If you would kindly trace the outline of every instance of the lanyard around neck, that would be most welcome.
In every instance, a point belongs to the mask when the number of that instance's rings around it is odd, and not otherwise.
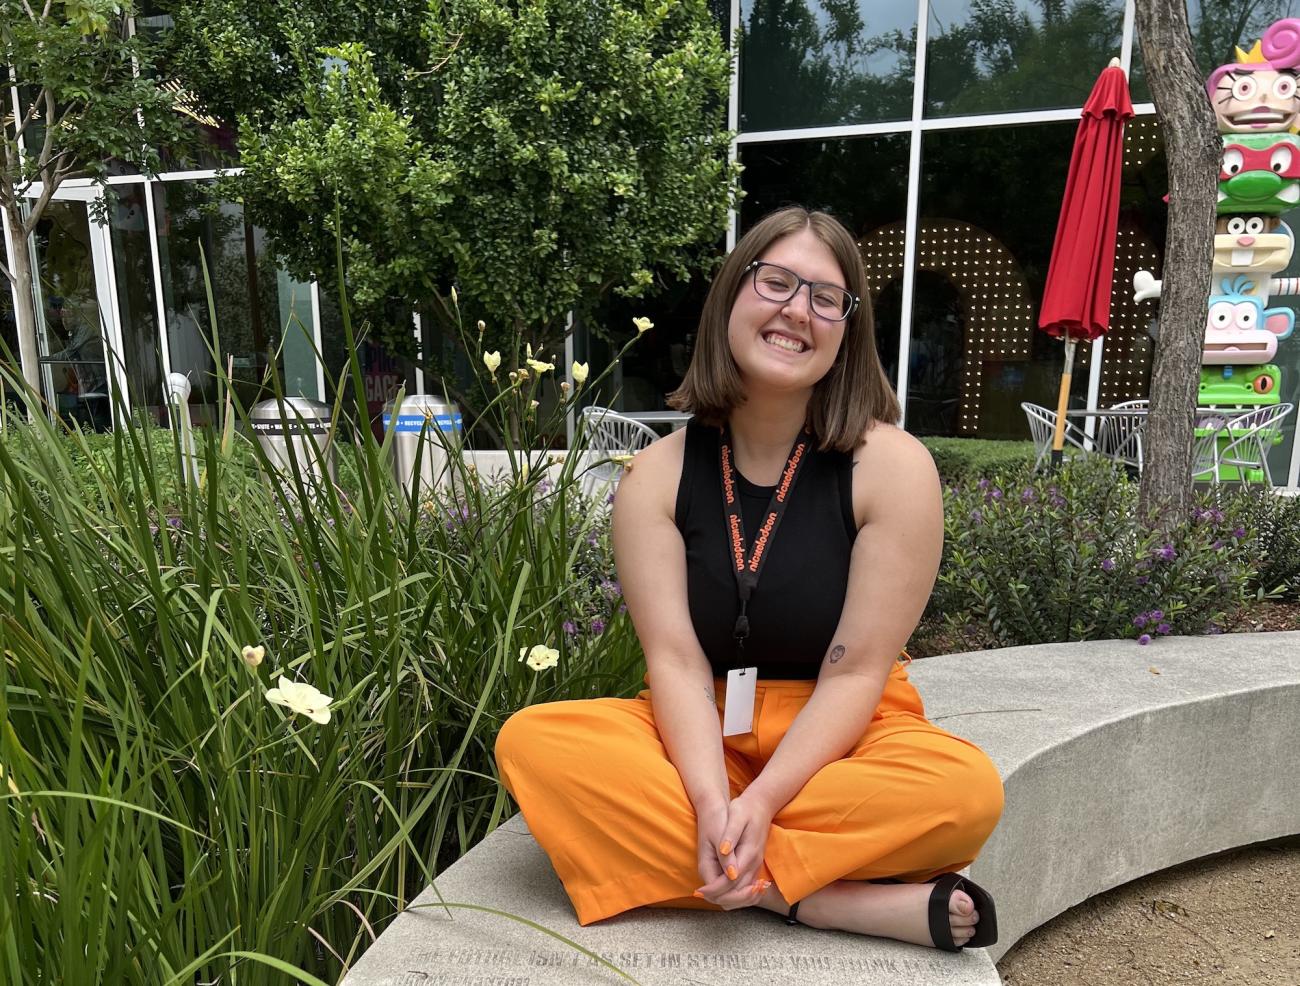
[[[734,448],[729,428],[724,427],[720,436],[720,458],[724,516],[727,534],[730,565],[736,580],[740,609],[734,629],[738,658],[742,658],[745,640],[749,634],[747,604],[758,582],[770,550],[772,541],[811,445],[813,437],[805,430],[800,433],[793,444],[779,482],[764,513],[764,518],[751,548],[747,553],[743,519],[739,501],[734,464]]]

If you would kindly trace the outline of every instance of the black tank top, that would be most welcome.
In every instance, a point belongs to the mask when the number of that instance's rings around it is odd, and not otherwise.
[[[814,450],[804,463],[747,609],[751,630],[744,649],[744,665],[757,667],[760,679],[816,679],[841,615],[846,593],[850,556],[857,530],[852,507],[852,458],[846,453]],[[692,420],[687,424],[683,467],[676,500],[675,520],[686,547],[688,603],[694,631],[716,675],[724,676],[736,663],[734,628],[740,605],[725,532],[719,456],[720,429]],[[736,471],[748,552],[775,487],[754,485]]]

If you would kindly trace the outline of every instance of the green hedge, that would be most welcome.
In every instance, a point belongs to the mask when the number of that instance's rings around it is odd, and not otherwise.
[[[989,478],[997,474],[1028,472],[1035,462],[1034,443],[1026,441],[1009,441],[966,438],[924,437],[921,441],[931,453],[943,482],[949,485],[972,479]]]

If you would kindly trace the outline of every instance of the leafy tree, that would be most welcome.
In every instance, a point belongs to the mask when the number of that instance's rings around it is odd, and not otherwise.
[[[327,275],[333,268],[337,203],[351,292],[395,351],[411,348],[409,311],[417,306],[449,323],[455,314],[445,299],[454,284],[469,322],[483,317],[495,332],[529,332],[537,344],[557,342],[567,311],[588,314],[609,291],[636,296],[653,289],[658,272],[685,278],[711,259],[735,194],[738,172],[727,160],[729,136],[724,127],[730,60],[705,0],[653,3],[630,0],[451,0],[421,9],[399,4],[381,31],[356,18],[371,5],[218,0],[226,18],[242,9],[246,26],[270,25],[269,32],[205,51],[192,40],[215,28],[209,5],[175,1],[177,40],[197,61],[187,81],[212,107],[239,114],[242,173],[224,187],[243,198],[249,215],[271,233],[276,252],[297,277]]]
[[[7,66],[0,165],[0,204],[11,228],[13,249],[9,266],[0,268],[17,293],[16,321],[21,362],[26,381],[39,393],[35,311],[30,287],[33,268],[30,239],[54,194],[68,177],[87,177],[102,183],[112,168],[127,164],[149,173],[157,169],[157,146],[183,139],[173,95],[157,84],[151,72],[153,50],[147,42],[128,31],[128,18],[133,12],[130,0],[0,0],[0,65]],[[17,115],[13,114],[9,86],[15,86],[20,97]]]

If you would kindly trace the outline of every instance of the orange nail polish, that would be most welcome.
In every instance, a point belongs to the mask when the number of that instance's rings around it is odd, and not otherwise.
[[[729,854],[731,850],[731,843],[728,841],[724,841],[720,844],[719,849],[720,853],[725,856]]]
[[[726,868],[726,874],[730,880],[734,880],[737,878],[738,874],[737,868],[733,865]]]

